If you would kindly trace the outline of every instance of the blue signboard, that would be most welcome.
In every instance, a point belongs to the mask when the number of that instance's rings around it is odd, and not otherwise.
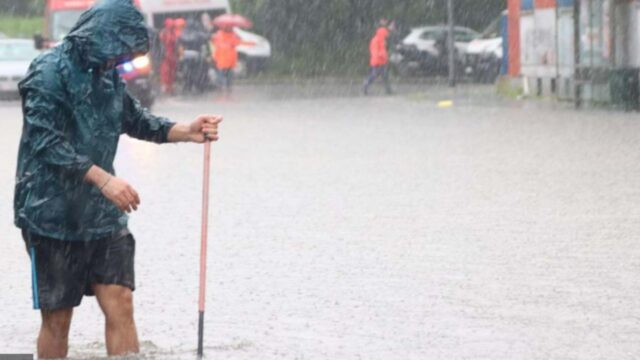
[[[503,75],[507,74],[509,70],[509,42],[508,21],[508,17],[506,13],[502,15],[500,22],[500,31],[502,35],[503,41],[503,56],[500,73]]]
[[[529,11],[534,10],[535,6],[535,1],[533,0],[522,0],[521,3],[521,10],[525,11]],[[574,3],[574,0],[557,0],[557,6],[560,7],[573,7]]]
[[[525,11],[529,11],[534,9],[534,0],[522,0],[521,5],[521,10]]]

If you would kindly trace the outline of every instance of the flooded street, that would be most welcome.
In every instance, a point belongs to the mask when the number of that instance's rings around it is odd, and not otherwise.
[[[397,97],[359,96],[359,82],[351,84],[242,85],[229,98],[218,95],[160,100],[153,112],[186,122],[203,113],[223,113],[222,140],[213,146],[205,351],[208,359],[637,359],[640,354],[640,116],[635,113],[596,110],[576,112],[569,106],[537,101],[497,100],[492,87],[462,86],[455,92],[440,86],[418,84],[399,86]],[[144,359],[194,359],[196,347],[202,159],[202,146],[189,144],[159,146],[123,137],[116,162],[117,173],[139,191],[143,205],[129,220],[137,242],[135,306]],[[0,102],[0,242],[3,254],[0,266],[0,353],[34,353],[40,313],[32,310],[30,263],[18,230],[11,223],[15,164],[22,119],[18,102]],[[79,360],[105,356],[103,318],[94,298],[85,298],[74,314],[70,338],[70,356]],[[453,108],[438,108],[438,100],[455,99]]]

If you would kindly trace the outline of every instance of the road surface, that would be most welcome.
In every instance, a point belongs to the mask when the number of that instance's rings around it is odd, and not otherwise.
[[[496,99],[490,89],[464,86],[455,92],[442,87],[400,87],[398,97],[359,97],[357,86],[300,84],[272,86],[244,85],[230,98],[212,94],[195,98],[181,97],[159,101],[154,112],[185,122],[207,111],[225,115],[221,142],[213,147],[210,236],[205,351],[211,359],[635,359],[640,357],[640,122],[638,115],[598,110],[577,112],[566,106],[537,101],[523,102]],[[132,183],[141,193],[142,205],[129,222],[137,241],[135,306],[144,359],[182,359],[195,357],[202,147],[197,145],[153,145],[123,137],[116,165],[119,175]],[[30,263],[18,231],[12,225],[12,202],[17,145],[22,123],[18,103],[0,103],[0,326],[0,353],[33,352],[40,315],[31,309]],[[70,356],[77,359],[104,358],[103,321],[94,298],[85,298],[72,320]],[[438,108],[438,100],[455,99],[453,108]]]

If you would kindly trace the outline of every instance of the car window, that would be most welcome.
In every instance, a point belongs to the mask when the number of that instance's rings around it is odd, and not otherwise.
[[[10,42],[8,43],[0,43],[0,61],[30,61],[34,59],[39,53],[34,47],[33,43],[29,42],[24,42],[16,43]]]
[[[420,36],[420,39],[425,40],[437,40],[441,34],[441,32],[433,30],[424,30]]]
[[[476,34],[470,32],[458,30],[457,31],[456,29],[454,39],[455,37],[455,41],[460,42],[470,42],[476,38]]]

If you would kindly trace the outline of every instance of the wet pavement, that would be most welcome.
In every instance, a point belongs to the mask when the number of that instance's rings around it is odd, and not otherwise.
[[[640,116],[601,110],[575,112],[570,106],[541,101],[522,102],[497,99],[489,86],[463,86],[455,92],[441,86],[414,84],[398,87],[399,96],[360,97],[357,83],[242,85],[229,98],[218,95],[164,99],[153,110],[183,122],[203,112],[224,113],[223,140],[213,148],[210,239],[205,351],[213,359],[637,359],[640,354],[640,188]],[[202,147],[197,145],[154,145],[123,138],[116,166],[120,176],[131,182],[141,194],[142,206],[130,221],[137,243],[135,304],[144,359],[194,359],[196,346],[198,266]],[[18,232],[11,224],[15,160],[21,119],[18,103],[0,103],[0,274],[0,352],[32,352],[40,318],[31,308],[29,261]],[[86,298],[75,313],[71,333],[71,357],[84,359],[104,356],[103,322],[94,298]],[[438,100],[455,99],[453,108],[438,108]]]

